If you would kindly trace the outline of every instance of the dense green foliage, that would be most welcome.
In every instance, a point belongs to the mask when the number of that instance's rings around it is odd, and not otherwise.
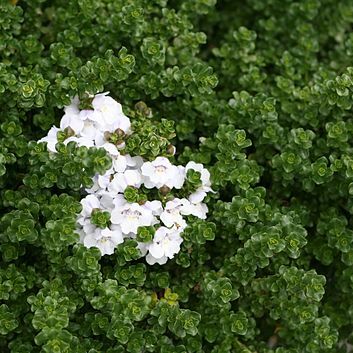
[[[95,353],[141,352],[184,353],[298,353],[346,352],[345,343],[352,342],[353,308],[353,121],[352,117],[353,93],[353,4],[352,0],[218,0],[108,0],[1,0],[0,5],[0,189],[0,352]],[[215,194],[208,195],[209,219],[194,221],[184,232],[182,250],[175,259],[162,266],[150,266],[138,257],[133,239],[120,244],[114,255],[101,257],[97,248],[88,249],[77,243],[76,214],[80,212],[81,185],[88,186],[95,172],[103,173],[111,164],[104,151],[61,144],[59,154],[49,156],[44,146],[35,142],[60,120],[63,108],[77,94],[82,98],[106,90],[122,104],[137,133],[129,142],[129,149],[151,159],[167,149],[170,137],[177,147],[176,161],[184,164],[191,160],[202,163],[210,170]],[[142,239],[151,236],[143,229],[138,236]]]

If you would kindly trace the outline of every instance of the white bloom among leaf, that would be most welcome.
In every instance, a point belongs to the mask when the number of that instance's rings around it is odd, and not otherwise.
[[[164,256],[163,256],[160,258],[156,258],[151,255],[151,253],[148,253],[146,256],[146,262],[150,265],[158,264],[161,265],[166,264],[168,260],[168,257]]]
[[[190,203],[188,207],[184,209],[184,214],[192,215],[201,219],[206,219],[207,217],[208,208],[206,204],[204,203],[200,203],[196,204]]]
[[[85,121],[90,121],[94,122],[94,116],[93,118],[94,114],[94,110],[88,109],[83,109],[85,110],[81,110],[79,113],[80,118]]]
[[[182,184],[184,180],[181,170],[176,166],[171,164],[171,162],[165,157],[157,157],[154,161],[150,162],[146,162],[142,165],[141,170],[144,177],[144,185],[149,189],[154,187],[159,188],[166,186],[170,188],[176,187],[181,188]]]
[[[83,137],[80,137],[72,136],[64,140],[64,144],[66,145],[70,142],[76,142],[77,146],[79,147],[83,146],[88,147],[94,147],[94,145],[93,141],[87,138]]]
[[[142,166],[144,162],[142,157],[138,156],[131,157],[131,156],[127,154],[127,155],[124,156],[126,159],[127,166],[132,169],[140,169]]]
[[[122,173],[115,173],[108,187],[108,190],[114,193],[123,193],[128,186],[132,186],[138,188],[141,186],[142,178],[141,173],[137,170],[126,170],[126,171]]]
[[[101,229],[97,227],[95,233],[90,233],[85,236],[83,240],[83,243],[87,248],[96,247],[100,250],[102,255],[109,255],[113,254],[115,249],[117,245],[123,243],[123,236],[121,231],[118,227],[113,230],[108,229],[110,228]]]
[[[202,185],[193,193],[189,196],[189,201],[194,204],[197,204],[203,201],[206,196],[208,192],[213,192],[212,187],[211,189],[210,175],[209,171],[205,168],[204,168],[202,164],[193,162],[194,161],[189,161],[185,168],[185,172],[187,173],[187,171],[191,169],[196,171],[200,173],[200,177]]]
[[[125,203],[123,206],[117,207],[112,211],[111,216],[111,223],[120,225],[123,233],[128,234],[131,232],[136,234],[138,227],[143,226],[148,226],[152,225],[154,218],[151,210],[136,203]]]
[[[65,114],[79,114],[80,110],[79,109],[79,100],[78,96],[75,96],[72,100],[70,105],[66,106],[64,109]]]
[[[160,216],[163,211],[163,207],[161,202],[158,200],[154,200],[152,201],[148,201],[144,204],[144,208],[145,207],[151,210],[153,215],[158,216]]]
[[[94,116],[91,118],[101,124],[104,123],[110,125],[114,123],[119,115],[123,114],[122,106],[111,97],[107,96],[108,92],[106,92],[101,94],[97,94],[92,101],[92,106],[94,109]]]
[[[76,135],[80,134],[85,125],[83,120],[81,119],[80,118],[78,114],[68,114],[66,113],[62,118],[60,122],[60,127],[63,131],[66,128],[70,128],[74,131]]]
[[[110,184],[112,177],[112,173],[113,171],[111,169],[106,172],[106,173],[102,175],[98,175],[98,184],[101,189],[101,190],[106,191],[108,187]]]
[[[166,258],[172,259],[180,250],[180,246],[183,240],[181,237],[179,232],[171,230],[165,227],[161,227],[157,229],[157,230],[154,236],[153,240],[148,247],[149,255],[148,260],[150,265],[158,262],[158,260],[162,260],[163,263]]]
[[[160,216],[160,220],[162,221],[165,226],[169,228],[174,227],[174,229],[180,232],[185,229],[187,225],[180,212],[182,208],[183,204],[183,202],[179,199],[176,198],[171,201],[168,201],[163,211]]]
[[[115,205],[114,200],[115,200],[114,195],[108,192],[102,191],[101,194],[100,203],[102,207],[106,210],[110,212],[114,209]]]
[[[47,144],[47,149],[51,152],[57,152],[55,146],[58,142],[57,135],[59,131],[61,131],[60,129],[54,126],[49,130],[49,131],[47,135],[38,141],[39,142],[46,142]]]
[[[201,177],[202,186],[206,186],[209,187],[211,186],[210,179],[210,175],[209,171],[205,168],[203,166],[201,163],[196,163],[192,161],[189,161],[185,167],[185,171],[187,174],[187,171],[191,169],[196,171],[200,173]]]
[[[46,136],[38,142],[46,142],[48,151],[57,153],[55,146],[58,142],[58,134],[65,145],[73,141],[79,146],[103,148],[112,159],[112,167],[103,174],[97,174],[92,178],[93,186],[85,190],[89,194],[81,200],[82,210],[77,219],[77,231],[81,241],[87,248],[97,247],[103,255],[112,255],[117,246],[123,242],[125,238],[137,239],[138,228],[152,226],[157,228],[152,241],[147,243],[137,242],[141,255],[145,257],[148,264],[164,264],[178,253],[183,240],[181,234],[187,226],[187,215],[205,219],[209,208],[203,202],[208,192],[212,192],[209,172],[200,163],[190,162],[185,166],[173,165],[168,158],[160,156],[151,161],[146,161],[140,156],[132,156],[120,150],[126,147],[125,140],[131,133],[130,119],[123,113],[122,106],[105,92],[92,97],[92,109],[79,110],[80,103],[78,97],[74,98],[71,104],[64,109],[65,113],[60,122],[60,128],[52,127]],[[185,197],[184,185],[187,173],[191,169],[200,173],[201,185],[189,195]],[[137,192],[132,192],[124,196],[124,192],[128,186],[135,188]],[[175,148],[169,145],[167,153],[175,154]],[[164,195],[161,199],[153,200],[153,196]],[[160,193],[149,189],[162,189]],[[170,199],[173,193],[175,198]],[[129,198],[130,203],[125,198]]]
[[[107,142],[100,146],[100,147],[106,150],[109,154],[109,155],[114,156],[119,156],[120,154],[117,148],[114,144]]]
[[[107,96],[108,92],[106,93],[96,95],[92,102],[92,105],[94,109],[94,113],[91,119],[97,122],[100,127],[101,131],[108,131],[112,132],[118,129],[122,129],[125,133],[129,132],[131,124],[129,118],[124,115],[121,104],[117,103],[112,97]]]
[[[87,195],[86,197],[81,200],[82,209],[81,214],[86,217],[92,216],[91,215],[93,210],[96,209],[100,209],[101,205],[99,200],[97,196],[93,195]]]
[[[83,121],[83,126],[80,132],[81,137],[84,137],[89,139],[93,141],[95,140],[97,133],[100,133],[97,131],[97,127],[95,122],[87,119],[88,120]],[[74,130],[76,131],[75,128]]]

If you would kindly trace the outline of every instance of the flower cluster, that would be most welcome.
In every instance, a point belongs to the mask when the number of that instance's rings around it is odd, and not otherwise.
[[[92,109],[79,109],[79,100],[76,96],[71,104],[64,108],[65,113],[60,122],[60,128],[53,126],[46,137],[42,138],[39,142],[47,142],[48,151],[56,152],[55,145],[59,142],[66,144],[72,141],[76,142],[78,146],[94,147],[101,147],[113,141],[123,148],[122,137],[130,132],[130,119],[123,113],[121,105],[112,98],[107,96],[107,92],[94,96],[91,103]]]
[[[150,264],[164,264],[180,251],[180,246],[183,240],[181,234],[187,225],[186,217],[190,215],[205,220],[208,209],[203,200],[211,190],[210,173],[201,164],[191,161],[185,166],[173,165],[168,158],[161,156],[147,162],[140,156],[132,156],[125,151],[125,140],[132,134],[130,119],[123,113],[121,105],[105,93],[91,97],[90,109],[80,109],[80,102],[76,97],[69,106],[65,107],[65,113],[60,122],[60,128],[52,127],[47,136],[38,141],[47,143],[47,147],[50,152],[56,152],[56,145],[59,141],[65,144],[74,141],[80,146],[104,148],[112,160],[112,167],[102,175],[96,174],[93,179],[93,186],[85,191],[89,194],[81,200],[82,210],[77,220],[80,241],[87,247],[98,247],[103,255],[110,255],[114,253],[115,248],[127,238],[135,240],[142,256],[146,256],[146,261]]]

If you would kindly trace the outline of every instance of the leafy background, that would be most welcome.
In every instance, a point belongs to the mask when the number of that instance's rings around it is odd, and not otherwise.
[[[352,110],[353,68],[349,67],[353,54],[353,3],[349,0],[245,0],[169,0],[69,0],[64,2],[56,0],[11,1],[3,0],[0,5],[0,180],[1,194],[0,248],[2,259],[0,270],[0,347],[3,352],[137,352],[287,353],[306,352],[345,352],[347,343],[352,342],[353,233],[352,228],[353,203]],[[125,242],[112,257],[101,258],[98,250],[76,245],[75,214],[80,211],[80,185],[88,185],[93,174],[104,170],[110,162],[102,151],[63,147],[57,157],[49,156],[44,147],[34,143],[61,119],[62,109],[74,97],[109,90],[136,124],[140,139],[131,147],[145,151],[162,148],[162,140],[153,138],[155,129],[166,119],[175,121],[177,160],[181,164],[191,160],[203,163],[211,171],[215,195],[209,198],[209,221],[194,221],[185,232],[182,252],[166,266],[148,266],[138,258],[133,241]]]

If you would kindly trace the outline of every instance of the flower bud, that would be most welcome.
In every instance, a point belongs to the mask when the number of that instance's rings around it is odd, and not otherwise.
[[[163,186],[160,188],[159,187],[159,192],[164,196],[165,196],[169,193],[171,189],[165,185]]]
[[[151,109],[142,101],[140,101],[135,104],[135,109],[143,115],[149,117],[147,116],[151,116]]]
[[[121,129],[119,128],[114,131],[114,133],[118,136],[116,137],[121,138],[125,137],[125,132]]]
[[[170,155],[174,156],[176,151],[175,145],[174,147],[171,143],[170,145],[167,146],[167,154]]]
[[[67,137],[70,137],[75,135],[75,132],[70,126],[66,128],[65,127],[64,131]]]
[[[112,133],[111,133],[107,131],[105,132],[104,133],[104,138],[106,141],[110,141],[111,137],[112,137]]]

